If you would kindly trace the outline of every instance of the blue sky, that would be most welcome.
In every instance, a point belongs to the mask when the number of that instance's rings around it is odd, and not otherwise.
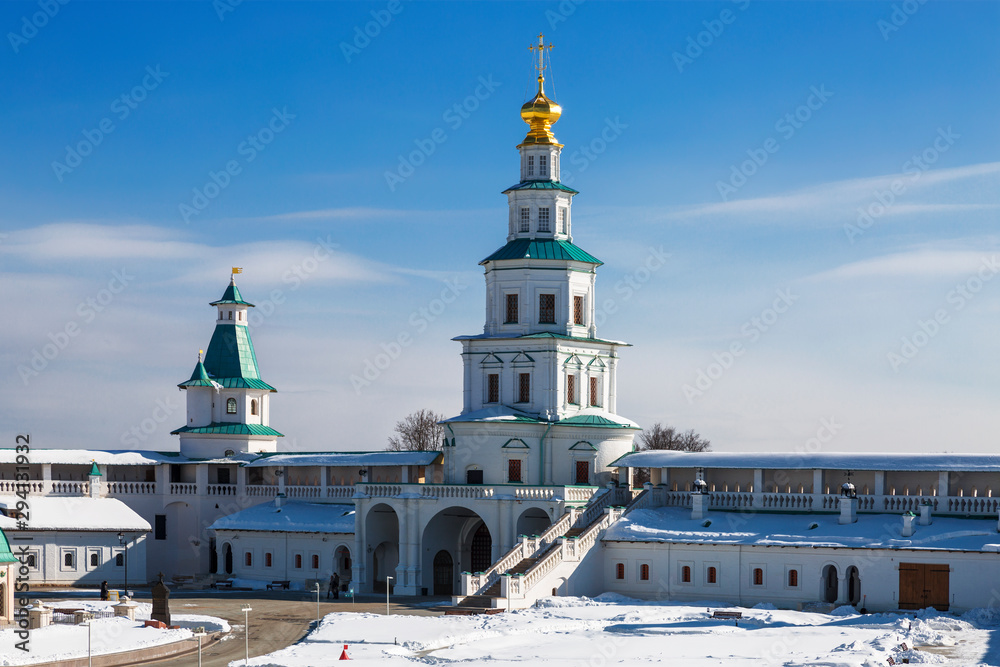
[[[574,242],[604,260],[597,288],[609,312],[599,334],[631,342],[620,363],[618,411],[642,424],[663,421],[702,432],[720,450],[792,450],[804,447],[861,451],[994,451],[1000,421],[996,335],[1000,312],[998,209],[1000,126],[997,122],[1000,4],[989,2],[419,2],[97,2],[52,2],[2,4],[0,139],[0,297],[8,315],[0,324],[2,432],[32,432],[38,446],[121,448],[136,428],[144,448],[174,449],[170,430],[183,423],[183,396],[177,390],[212,334],[212,301],[222,294],[231,266],[243,266],[240,287],[260,313],[252,330],[263,378],[277,388],[271,424],[287,435],[283,445],[306,449],[381,449],[396,420],[424,406],[449,415],[461,410],[460,347],[449,338],[482,330],[483,283],[479,260],[503,244],[506,227],[504,188],[517,181],[517,145],[526,129],[517,111],[534,85],[529,44],[540,31],[554,44],[548,89],[565,110],[555,129],[574,188]],[[403,333],[413,341],[368,385],[351,382]],[[386,177],[422,145],[426,154],[402,182]]]

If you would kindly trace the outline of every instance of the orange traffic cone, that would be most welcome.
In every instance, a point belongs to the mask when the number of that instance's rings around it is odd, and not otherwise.
[[[346,651],[348,646],[347,644],[344,644],[343,650],[339,660],[350,660],[350,659]]]

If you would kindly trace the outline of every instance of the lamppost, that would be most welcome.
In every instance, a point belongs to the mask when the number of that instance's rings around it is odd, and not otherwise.
[[[386,576],[386,614],[388,615],[390,614],[389,607],[389,594],[391,582],[394,578],[390,576]]]
[[[198,638],[198,667],[202,667],[202,638],[207,634],[205,631],[204,626],[199,626],[194,629],[193,635]]]
[[[245,667],[248,665],[249,657],[248,639],[249,635],[249,626],[248,615],[252,608],[248,605],[243,605],[241,609],[245,616]]]
[[[125,569],[124,584],[124,595],[128,596],[128,542],[124,532],[119,532],[117,535],[120,544],[124,549],[124,565]]]
[[[320,583],[316,581],[315,587],[316,585],[316,614],[317,628],[318,628],[320,617],[319,609],[320,605],[320,594],[321,590]]]

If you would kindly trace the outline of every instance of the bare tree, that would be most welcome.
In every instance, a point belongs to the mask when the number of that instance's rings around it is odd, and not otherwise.
[[[673,427],[656,423],[651,427],[642,431],[639,435],[639,450],[669,450],[693,452],[702,452],[711,450],[711,443],[693,430],[681,432]]]
[[[387,449],[393,451],[435,451],[441,448],[444,432],[443,427],[438,423],[445,419],[444,415],[435,414],[432,410],[422,409],[407,416],[404,420],[397,422],[395,429],[395,434],[388,439]]]

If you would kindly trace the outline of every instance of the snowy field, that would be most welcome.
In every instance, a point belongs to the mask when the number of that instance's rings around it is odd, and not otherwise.
[[[309,666],[335,665],[346,642],[351,660],[364,660],[386,665],[440,664],[463,661],[470,664],[510,665],[543,664],[585,666],[663,664],[694,666],[760,667],[765,665],[871,667],[888,664],[890,655],[898,663],[965,666],[996,665],[997,654],[989,658],[991,634],[1000,634],[1000,613],[979,610],[960,618],[932,612],[906,616],[894,614],[859,615],[847,606],[830,615],[757,608],[745,609],[738,627],[731,621],[709,620],[706,606],[639,601],[607,594],[595,599],[562,597],[545,600],[536,608],[500,615],[428,617],[342,613],[329,614],[307,639],[288,648],[250,661],[253,666]]]
[[[226,621],[214,617],[186,614],[171,614],[172,623],[182,628],[174,630],[161,630],[142,627],[142,621],[149,619],[151,608],[150,603],[137,603],[136,623],[123,618],[99,619],[94,621],[91,631],[91,641],[94,655],[142,648],[186,639],[192,637],[191,627],[204,626],[208,632],[230,632],[230,627]],[[24,665],[87,656],[88,634],[86,626],[57,624],[31,631],[29,643],[30,652],[21,651],[14,646],[22,640],[12,630],[0,630],[0,665]],[[46,607],[83,609],[89,611],[104,611],[116,603],[112,602],[80,601],[70,600],[65,602],[45,601]]]

